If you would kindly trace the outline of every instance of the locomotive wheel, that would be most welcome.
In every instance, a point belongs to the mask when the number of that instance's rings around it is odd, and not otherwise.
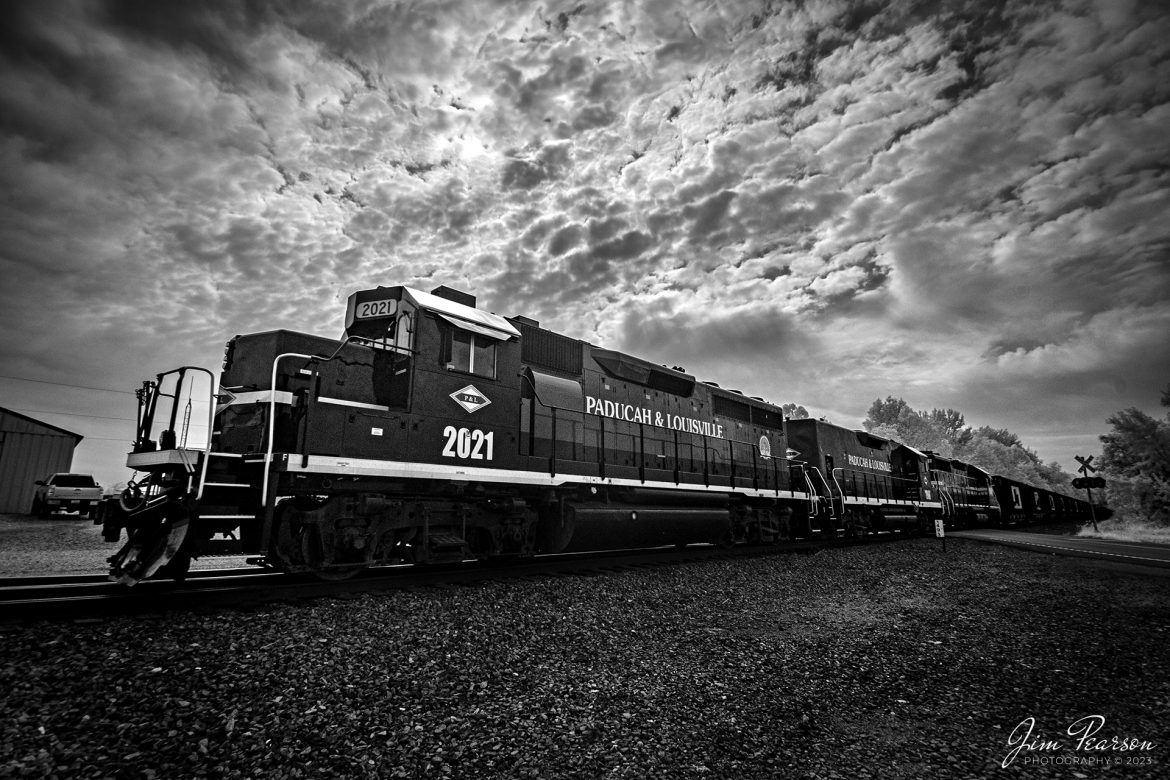
[[[281,502],[276,509],[269,552],[276,568],[285,573],[297,573],[303,571],[304,563],[300,558],[299,544],[294,538],[294,532],[290,529],[289,502]]]
[[[320,542],[319,534],[313,531],[308,527],[303,527],[299,535],[303,560],[307,561],[314,575],[320,579],[330,581],[339,581],[349,579],[367,567],[365,563],[355,564],[344,566],[336,566],[329,561],[329,557]]]
[[[321,547],[318,535],[311,524],[299,522],[295,516],[298,511],[310,511],[321,504],[306,504],[304,500],[295,499],[280,506],[275,519],[271,551],[278,569],[286,573],[297,574],[311,574],[322,580],[333,581],[346,580],[367,567],[365,563],[341,567],[333,567]]]
[[[846,516],[845,523],[845,533],[846,537],[853,538],[864,542],[870,534],[872,523],[868,516],[862,516],[855,513],[851,512]]]
[[[846,517],[845,524],[845,537],[853,539],[864,540],[866,533],[865,529],[861,527],[854,515],[851,513]]]

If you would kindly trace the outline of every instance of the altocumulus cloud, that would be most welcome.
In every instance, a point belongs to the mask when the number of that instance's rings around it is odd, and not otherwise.
[[[1129,404],[1153,409],[1167,377],[1170,224],[1165,161],[1170,158],[1170,24],[1161,4],[1104,0],[1001,3],[729,2],[370,2],[356,4],[72,3],[9,4],[0,27],[0,273],[0,345],[9,374],[112,386],[179,361],[215,365],[223,339],[239,331],[285,327],[336,335],[346,294],[374,284],[452,285],[475,292],[484,306],[648,357],[778,402],[795,401],[854,426],[875,397],[900,394],[914,405],[959,407],[974,423],[1013,428],[1050,459],[1092,450],[1106,414]]]

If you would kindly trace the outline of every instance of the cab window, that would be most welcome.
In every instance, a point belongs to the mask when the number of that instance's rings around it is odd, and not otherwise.
[[[451,327],[448,332],[447,366],[448,370],[462,371],[487,378],[494,378],[496,373],[496,340],[492,338]]]

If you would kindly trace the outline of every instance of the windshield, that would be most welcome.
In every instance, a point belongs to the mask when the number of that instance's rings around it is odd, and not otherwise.
[[[92,476],[80,474],[57,474],[49,480],[49,484],[62,487],[95,487],[96,484]]]

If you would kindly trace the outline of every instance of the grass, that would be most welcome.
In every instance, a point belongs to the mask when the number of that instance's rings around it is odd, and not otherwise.
[[[1152,524],[1146,520],[1119,515],[1107,520],[1097,522],[1099,531],[1094,531],[1091,524],[1087,524],[1080,529],[1076,535],[1082,537],[1110,539],[1122,541],[1170,544],[1170,528]]]

